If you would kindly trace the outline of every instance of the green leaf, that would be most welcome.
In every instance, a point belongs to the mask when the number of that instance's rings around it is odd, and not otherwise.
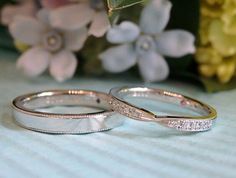
[[[116,23],[119,19],[121,15],[122,12],[123,14],[123,10],[126,9],[126,8],[137,4],[143,3],[147,0],[107,0],[108,7],[109,11],[108,13],[109,15],[109,19],[112,24]],[[128,12],[132,14],[132,11],[130,11]]]
[[[118,20],[120,16],[121,10],[118,10],[114,11],[109,11],[109,19],[111,24],[115,24]]]
[[[107,4],[108,4],[109,11],[119,10],[127,7],[132,6],[136,4],[144,2],[146,0],[107,0]]]

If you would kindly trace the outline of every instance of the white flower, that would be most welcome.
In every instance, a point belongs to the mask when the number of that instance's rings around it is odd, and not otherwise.
[[[104,5],[103,0],[76,0],[77,3],[72,4],[53,10],[50,15],[50,19],[52,22],[54,27],[57,27],[61,29],[70,30],[79,29],[77,28],[86,27],[89,23],[90,25],[88,33],[88,34],[96,37],[100,37],[103,36],[110,27],[110,25],[107,13]]]
[[[49,71],[52,76],[58,81],[63,81],[72,77],[76,69],[77,65],[77,60],[75,56],[72,51],[76,51],[82,48],[85,41],[87,37],[87,30],[85,27],[83,28],[71,31],[65,31],[52,27],[49,21],[49,12],[45,9],[41,9],[37,15],[37,19],[32,17],[20,16],[16,17],[10,25],[10,32],[14,39],[29,45],[33,47],[22,54],[17,63],[17,67],[23,71],[27,75],[31,77],[37,76],[41,74],[49,67]]]
[[[139,66],[140,72],[144,80],[148,82],[165,80],[169,74],[169,67],[162,55],[172,57],[180,57],[189,53],[193,53],[195,51],[194,42],[194,36],[189,32],[182,30],[170,30],[163,32],[169,20],[171,7],[171,3],[167,0],[152,0],[143,10],[141,14],[140,27],[131,22],[125,21],[121,23],[121,24],[110,29],[107,34],[107,40],[112,43],[117,44],[122,44],[119,46],[110,48],[101,54],[100,55],[103,65],[103,66],[107,71],[116,73],[125,71],[137,63]]]

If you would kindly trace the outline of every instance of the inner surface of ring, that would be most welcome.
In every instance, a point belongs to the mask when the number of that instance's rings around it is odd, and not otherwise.
[[[211,109],[206,105],[200,102],[190,98],[184,96],[180,94],[175,93],[162,90],[158,89],[154,89],[139,87],[135,87],[137,88],[122,88],[122,89],[118,91],[117,95],[124,100],[129,97],[148,98],[146,99],[157,100],[163,102],[174,104],[184,108],[189,109],[193,111],[202,115],[206,115],[211,114]]]
[[[48,108],[56,106],[82,106],[96,108],[104,110],[110,110],[109,101],[110,97],[104,93],[88,91],[80,90],[69,90],[67,91],[53,91],[43,92],[26,96],[21,98],[15,102],[16,106],[19,106],[24,109],[30,110],[34,110],[44,108]]]

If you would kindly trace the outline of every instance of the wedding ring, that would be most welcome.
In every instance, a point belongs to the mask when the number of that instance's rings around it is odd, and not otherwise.
[[[111,110],[109,103],[111,97],[107,94],[101,92],[85,90],[51,90],[49,91],[43,91],[41,92],[28,94],[15,98],[12,103],[13,107],[13,114],[16,121],[19,125],[25,128],[36,131],[49,133],[68,134],[78,134],[95,132],[102,131],[114,128],[120,126],[123,122],[123,118]],[[55,106],[65,106],[69,107],[76,106],[83,106],[95,108],[102,109],[101,111],[95,113],[75,114],[69,113],[71,114],[52,113],[39,111],[39,109],[46,108],[54,107]]]
[[[110,102],[112,109],[117,112],[130,118],[135,119],[141,121],[147,121],[156,122],[164,126],[178,130],[183,131],[189,131],[193,132],[204,131],[208,130],[212,128],[212,124],[217,115],[215,109],[208,105],[204,103],[189,97],[176,93],[159,89],[150,88],[144,87],[118,87],[110,90],[110,94],[112,95],[112,99]],[[169,115],[165,116],[157,114],[157,115],[145,109],[136,106],[125,101],[125,97],[139,97],[147,99],[158,100],[162,102],[173,103],[171,104],[176,104],[181,107],[189,109],[201,115],[199,116],[179,116]]]

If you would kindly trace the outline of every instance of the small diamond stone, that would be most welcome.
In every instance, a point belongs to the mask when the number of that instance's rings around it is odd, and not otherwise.
[[[202,131],[210,129],[212,125],[212,121],[210,120],[205,121],[203,120],[204,121],[194,120],[180,120],[176,121],[169,121],[168,124],[169,127],[174,128],[178,130],[185,131]]]

